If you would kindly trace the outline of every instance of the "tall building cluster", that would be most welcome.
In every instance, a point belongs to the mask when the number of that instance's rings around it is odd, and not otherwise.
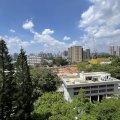
[[[69,48],[68,49],[68,58],[72,64],[73,63],[76,62],[74,63],[82,62],[84,60],[89,60],[90,58],[90,49],[87,49],[84,51],[82,46],[73,46]]]
[[[111,46],[109,47],[109,51],[110,55],[115,56],[116,56],[120,57],[120,45],[116,46]]]

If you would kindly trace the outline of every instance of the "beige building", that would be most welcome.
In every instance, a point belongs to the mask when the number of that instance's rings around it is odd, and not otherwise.
[[[83,59],[83,48],[80,46],[73,46],[69,48],[68,49],[68,58],[72,63],[75,62],[81,62]]]

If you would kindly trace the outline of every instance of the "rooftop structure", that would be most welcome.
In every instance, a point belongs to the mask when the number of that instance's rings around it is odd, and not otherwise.
[[[85,94],[89,99],[90,97],[90,101],[96,100],[100,101],[103,97],[105,97],[107,98],[114,94],[117,94],[118,92],[118,88],[120,81],[120,80],[116,79],[117,78],[112,78],[110,74],[109,73],[101,72],[94,72],[86,73],[82,72],[80,73],[68,74],[60,76],[62,81],[63,81],[64,87],[64,96],[67,101],[71,101],[74,96],[78,95],[78,94],[80,90],[80,89],[84,89],[85,93]]]

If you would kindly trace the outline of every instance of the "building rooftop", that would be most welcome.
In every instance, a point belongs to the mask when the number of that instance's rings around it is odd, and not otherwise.
[[[82,72],[80,73],[66,74],[64,74],[60,75],[61,78],[65,85],[69,86],[70,85],[76,85],[91,84],[96,84],[106,82],[110,83],[108,82],[115,82],[119,83],[120,81],[120,80],[117,79],[112,77],[111,76],[109,73],[103,72],[92,72],[86,73]]]

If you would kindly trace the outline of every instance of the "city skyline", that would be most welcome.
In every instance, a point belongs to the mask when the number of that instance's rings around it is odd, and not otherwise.
[[[24,48],[27,53],[39,53],[40,51],[47,52],[57,53],[58,51],[62,51],[66,50],[71,46],[76,46],[74,45],[82,46],[85,48],[90,48],[92,52],[96,49],[100,52],[107,51],[110,45],[116,45],[120,44],[120,20],[119,22],[120,16],[119,10],[120,0],[113,1],[115,0],[79,0],[73,1],[75,0],[67,1],[69,0],[63,1],[65,0],[57,1],[54,0],[50,1],[46,0],[44,1],[40,0],[38,1],[30,0],[22,1],[14,0],[10,2],[6,0],[1,0],[0,9],[0,37],[4,39],[7,43],[10,53],[18,52],[22,45],[23,49]]]

